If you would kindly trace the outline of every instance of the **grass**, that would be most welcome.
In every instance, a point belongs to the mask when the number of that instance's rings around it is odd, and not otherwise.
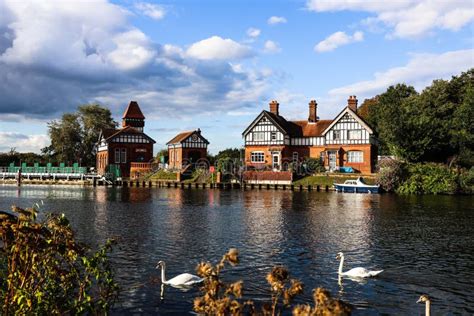
[[[149,180],[153,181],[154,180],[172,180],[176,181],[177,177],[177,173],[164,170],[159,170],[148,179]]]
[[[307,176],[292,183],[296,186],[302,185],[305,186],[311,185],[312,186],[320,185],[321,186],[332,186],[335,182],[340,183],[344,183],[344,181],[352,179],[357,179],[360,175],[357,174],[353,175],[342,175],[338,174],[333,175],[319,174],[320,175]],[[375,184],[375,178],[364,177],[365,182],[368,184]]]

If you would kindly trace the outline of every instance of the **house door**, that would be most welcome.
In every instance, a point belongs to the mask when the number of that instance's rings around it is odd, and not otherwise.
[[[280,168],[280,153],[278,152],[273,152],[272,155],[272,168],[275,169],[279,170]]]
[[[329,169],[332,171],[336,169],[336,151],[330,151],[328,152],[329,164]]]

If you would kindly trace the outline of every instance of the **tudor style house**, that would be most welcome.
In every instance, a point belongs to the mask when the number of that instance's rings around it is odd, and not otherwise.
[[[119,168],[122,177],[129,177],[138,171],[147,171],[150,167],[150,162],[153,158],[153,145],[155,141],[143,132],[145,122],[145,118],[137,102],[131,101],[124,113],[122,119],[122,128],[118,129],[105,129],[100,133],[97,148],[96,164],[98,174],[103,175],[113,166]]]
[[[207,148],[209,144],[208,140],[202,136],[200,128],[194,131],[183,132],[177,135],[167,143],[168,147],[169,161],[169,168],[174,169],[184,169],[188,164],[197,162],[200,158],[206,158],[207,154]]]
[[[277,171],[286,169],[290,162],[302,161],[305,157],[317,158],[322,161],[327,170],[332,171],[339,170],[340,167],[351,167],[355,170],[362,173],[370,173],[374,172],[377,156],[377,141],[373,131],[370,127],[357,113],[357,100],[355,96],[349,96],[348,105],[332,120],[320,120],[317,114],[317,103],[313,99],[309,104],[309,115],[307,120],[289,121],[279,114],[279,104],[276,100],[270,102],[270,111],[263,110],[242,134],[245,141],[245,163],[247,167],[253,167],[260,169],[267,167]]]

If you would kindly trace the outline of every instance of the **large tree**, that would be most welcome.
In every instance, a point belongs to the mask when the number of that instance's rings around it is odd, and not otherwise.
[[[95,164],[95,156],[94,147],[101,130],[107,128],[113,128],[117,125],[112,118],[110,110],[98,105],[81,105],[76,113],[65,113],[59,121],[54,120],[48,123],[48,132],[51,139],[51,145],[43,149],[43,153],[52,156],[59,162],[65,162],[67,163],[78,162],[85,166],[91,166]]]

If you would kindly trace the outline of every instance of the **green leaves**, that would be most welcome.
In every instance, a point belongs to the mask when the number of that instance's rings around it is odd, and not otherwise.
[[[0,298],[3,302],[2,315],[19,314],[78,314],[82,313],[97,314],[106,312],[117,297],[118,287],[114,280],[114,276],[107,258],[107,254],[111,249],[112,243],[108,242],[96,252],[92,252],[84,245],[77,242],[67,219],[64,214],[60,215],[49,214],[44,222],[36,222],[36,209],[24,209],[13,207],[13,211],[16,216],[2,219],[0,226],[1,247],[0,252]]]

